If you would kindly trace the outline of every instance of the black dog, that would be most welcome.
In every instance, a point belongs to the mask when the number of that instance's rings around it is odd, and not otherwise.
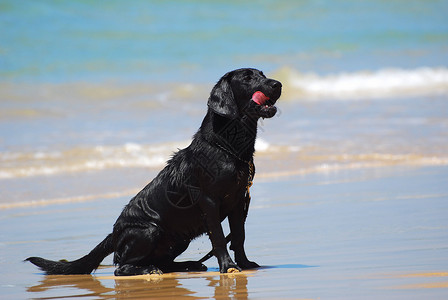
[[[209,235],[214,253],[218,260],[221,273],[225,272],[260,267],[247,259],[244,248],[245,232],[244,227],[250,198],[248,192],[255,172],[253,162],[254,147],[257,130],[257,122],[259,118],[271,118],[278,112],[274,105],[281,93],[281,83],[275,80],[266,78],[261,71],[254,69],[238,69],[225,74],[213,88],[208,101],[208,111],[199,130],[188,147],[175,153],[155,179],[134,197],[124,209],[114,225],[112,232],[86,256],[74,261],[52,261],[36,257],[31,257],[27,259],[48,274],[88,274],[98,267],[100,263],[107,255],[114,253],[114,264],[118,265],[114,275],[128,275],[147,274],[176,271],[198,271],[207,269],[200,261],[174,262],[174,259],[186,250],[191,240],[205,233]],[[231,248],[235,253],[235,263],[229,255],[221,223],[227,216],[230,227]]]

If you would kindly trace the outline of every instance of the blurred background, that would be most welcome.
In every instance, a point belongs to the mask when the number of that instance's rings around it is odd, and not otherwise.
[[[284,90],[276,118],[261,122],[257,151],[259,179],[314,172],[331,172],[348,168],[360,168],[394,164],[447,165],[448,111],[447,105],[448,83],[448,1],[425,0],[363,1],[40,1],[15,1],[1,0],[0,5],[0,200],[2,207],[92,199],[132,194],[152,178],[175,149],[186,146],[202,121],[209,92],[222,75],[235,68],[254,67],[283,82]]]

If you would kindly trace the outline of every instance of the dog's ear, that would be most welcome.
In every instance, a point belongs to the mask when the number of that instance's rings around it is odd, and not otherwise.
[[[233,92],[230,83],[230,74],[228,73],[222,77],[214,87],[211,92],[208,102],[208,107],[216,113],[220,115],[228,118],[233,119],[237,118],[239,114],[238,111],[238,107],[235,101]]]

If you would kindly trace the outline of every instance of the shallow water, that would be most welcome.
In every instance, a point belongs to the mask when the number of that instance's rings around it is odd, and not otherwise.
[[[170,102],[159,107],[142,110],[131,104],[120,111],[119,100],[109,99],[105,102],[95,103],[87,108],[82,105],[75,105],[65,108],[71,101],[60,105],[65,117],[43,117],[4,119],[0,124],[0,130],[4,137],[4,151],[0,152],[0,207],[12,207],[38,201],[47,203],[124,195],[131,195],[140,189],[155,176],[173,152],[188,145],[192,135],[196,132],[205,113],[206,101],[189,101],[186,96],[184,102],[175,107],[176,103]],[[257,177],[268,178],[289,175],[375,167],[391,165],[420,166],[444,166],[448,164],[448,102],[446,96],[428,96],[398,98],[350,100],[280,100],[278,104],[279,113],[272,119],[260,120],[256,155]],[[95,118],[103,107],[108,105],[100,115],[102,119]],[[23,105],[19,102],[13,102],[18,107]]]
[[[92,199],[86,202],[10,209],[0,211],[2,250],[0,279],[2,294],[8,299],[32,298],[37,299],[78,297],[88,299],[153,297],[180,297],[203,298],[218,297],[318,299],[322,298],[341,299],[443,299],[448,287],[448,265],[445,258],[448,253],[447,234],[448,223],[446,218],[448,190],[446,185],[448,174],[447,167],[385,167],[379,168],[301,175],[274,180],[258,179],[252,190],[253,200],[247,223],[247,239],[246,246],[249,257],[265,267],[233,275],[219,275],[215,258],[205,262],[210,271],[197,274],[179,274],[126,279],[114,278],[111,257],[105,258],[104,266],[91,276],[45,276],[32,265],[20,261],[33,254],[55,259],[75,259],[86,253],[110,232],[112,224],[128,198]],[[205,236],[196,240],[179,259],[198,259],[210,250],[210,243]]]

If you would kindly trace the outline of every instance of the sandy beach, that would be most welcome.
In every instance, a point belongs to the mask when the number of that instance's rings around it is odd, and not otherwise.
[[[448,167],[398,167],[394,166],[284,177],[258,179],[253,189],[253,201],[247,224],[247,250],[249,257],[264,267],[258,270],[245,271],[239,274],[219,274],[216,259],[212,258],[205,263],[209,268],[208,272],[171,274],[122,278],[114,278],[110,256],[103,262],[103,266],[92,275],[74,276],[45,276],[32,265],[21,261],[32,254],[55,259],[74,259],[86,253],[109,232],[116,216],[126,202],[128,197],[112,197],[105,199],[86,199],[81,202],[0,209],[0,223],[2,229],[0,287],[3,299],[56,299],[71,298],[94,299],[127,298],[131,299],[180,297],[201,299],[237,297],[243,299],[269,298],[314,299],[443,299],[447,294],[448,283],[447,244],[447,219]],[[211,248],[206,236],[195,241],[179,259],[198,259]]]

